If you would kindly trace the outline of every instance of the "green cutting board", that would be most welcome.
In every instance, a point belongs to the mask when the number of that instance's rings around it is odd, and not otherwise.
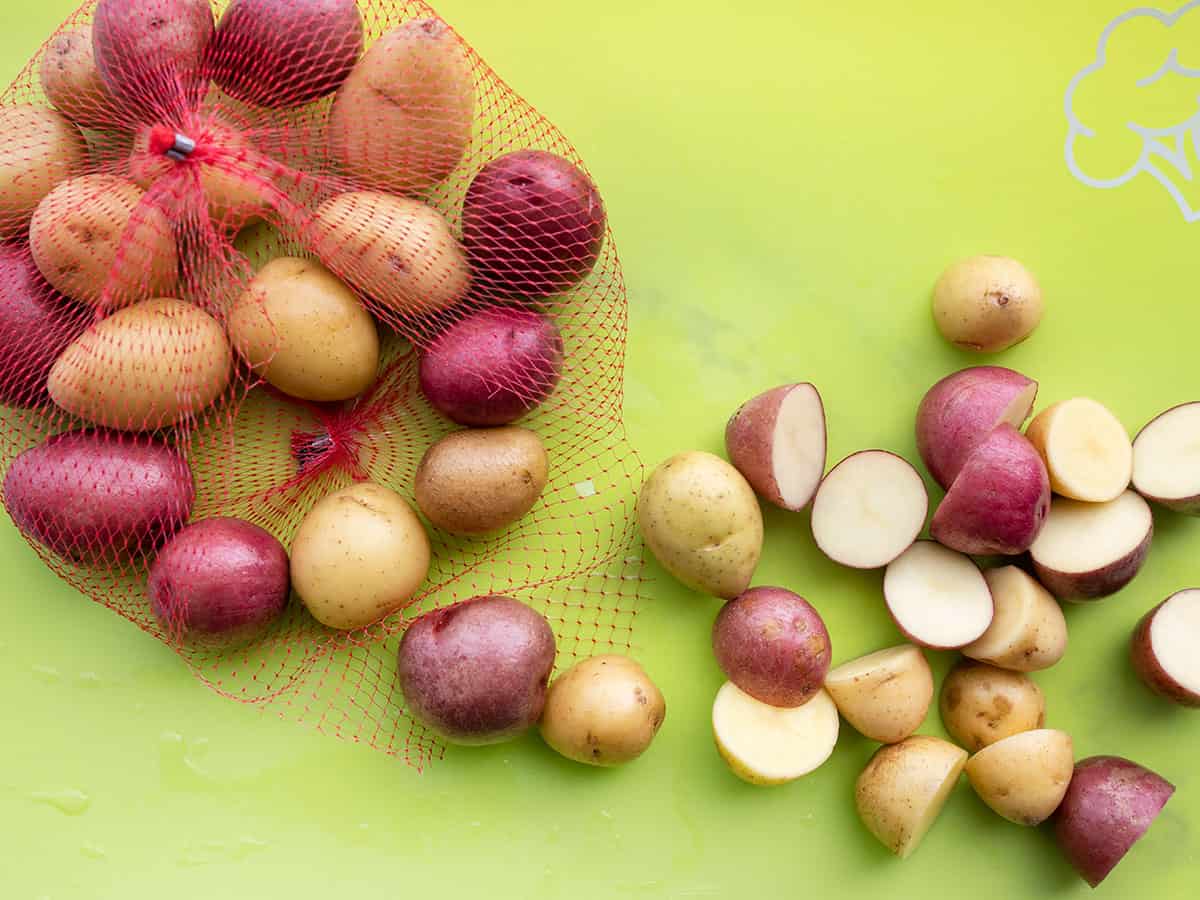
[[[1196,110],[1197,79],[1180,87],[1173,71],[1146,82],[1179,44],[1178,62],[1200,68],[1200,9],[1172,25],[1143,16],[1114,28],[1107,60],[1078,85],[1077,175],[1067,166],[1067,95],[1074,76],[1095,62],[1100,35],[1134,0],[863,3],[707,3],[694,0],[611,0],[600,5],[537,0],[445,0],[438,9],[495,68],[576,143],[603,189],[625,268],[632,303],[625,420],[647,465],[683,449],[720,450],[724,420],[741,401],[775,383],[812,379],[825,395],[833,461],[860,447],[887,446],[915,460],[911,420],[921,392],[944,373],[976,361],[941,342],[928,316],[929,287],[948,261],[982,251],[1017,256],[1037,272],[1047,296],[1047,318],[1031,340],[996,360],[1040,379],[1042,403],[1086,392],[1110,405],[1132,431],[1168,405],[1200,397],[1196,360],[1199,227],[1185,213],[1200,197],[1170,153],[1174,127]],[[248,710],[205,691],[169,650],[55,580],[5,521],[0,640],[0,897],[24,898],[720,897],[1082,897],[1090,891],[1059,857],[1049,834],[1001,821],[962,784],[914,857],[896,861],[856,821],[852,782],[875,747],[847,727],[829,764],[786,788],[750,788],[727,772],[710,739],[710,702],[722,679],[708,648],[716,601],[682,589],[652,562],[633,649],[668,696],[669,716],[651,752],[630,767],[598,772],[559,759],[533,736],[493,749],[454,750],[422,775],[385,756]],[[1200,522],[1162,513],[1147,568],[1128,590],[1097,605],[1067,610],[1072,646],[1060,665],[1036,677],[1047,695],[1049,724],[1072,733],[1078,754],[1126,754],[1179,786],[1164,814],[1097,895],[1183,899],[1200,891],[1200,714],[1177,710],[1144,691],[1126,663],[1128,633],[1140,614],[1175,589],[1200,583]],[[838,662],[898,640],[880,599],[880,574],[842,571],[813,550],[806,516],[766,511],[767,543],[757,582],[782,584],[807,596],[826,617]],[[6,82],[71,8],[73,0],[4,5],[0,68]],[[1157,144],[1129,131],[1130,120],[1159,129]],[[921,731],[943,734],[935,711]],[[951,655],[931,653],[940,676]]]

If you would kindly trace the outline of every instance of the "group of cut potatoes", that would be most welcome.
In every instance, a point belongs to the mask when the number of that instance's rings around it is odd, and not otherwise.
[[[530,512],[548,483],[551,461],[537,433],[514,424],[554,392],[564,366],[564,341],[544,302],[575,288],[593,271],[601,255],[607,221],[598,191],[583,170],[556,154],[535,149],[507,151],[473,173],[461,206],[461,232],[423,197],[459,169],[476,134],[476,64],[452,31],[436,17],[407,21],[367,45],[356,0],[233,0],[216,22],[208,0],[98,0],[91,23],[65,29],[49,43],[39,71],[48,106],[24,102],[0,110],[0,401],[73,426],[18,455],[5,475],[4,502],[25,536],[70,562],[117,571],[149,561],[146,594],[163,627],[179,642],[225,649],[261,637],[295,592],[317,622],[341,631],[365,628],[415,602],[433,561],[428,527],[454,536],[493,536]],[[289,548],[257,524],[228,516],[191,521],[197,488],[182,445],[190,426],[223,401],[236,379],[261,381],[304,403],[353,404],[379,384],[380,330],[371,311],[426,335],[419,365],[420,389],[431,406],[461,427],[426,449],[411,486],[417,509],[389,485],[356,482],[317,501],[301,522]],[[545,617],[512,598],[486,595],[429,613],[411,624],[399,651],[400,682],[411,714],[447,740],[474,745],[511,738],[540,721],[547,742],[568,757],[603,766],[634,758],[648,745],[666,713],[661,694],[634,660],[609,655],[584,660],[547,687],[555,659],[554,635]],[[328,431],[293,449],[302,473],[354,450]],[[256,260],[241,255],[264,232],[282,231],[305,255]],[[287,168],[296,158],[312,160],[313,172]]]
[[[1165,779],[1129,760],[1104,755],[1075,762],[1070,734],[1045,727],[1045,697],[1028,673],[1054,666],[1067,651],[1067,624],[1058,601],[1097,601],[1131,582],[1146,558],[1154,530],[1148,499],[1176,512],[1200,516],[1200,401],[1175,407],[1154,419],[1132,440],[1112,412],[1091,398],[1067,398],[1044,409],[1020,432],[1035,403],[1037,383],[1010,369],[982,365],[951,374],[928,390],[916,414],[916,447],[932,478],[947,491],[929,521],[931,539],[920,538],[930,512],[927,488],[917,469],[893,452],[870,449],[851,454],[826,472],[826,419],[820,395],[812,383],[787,384],[756,396],[733,413],[725,432],[728,461],[700,451],[676,454],[651,472],[638,501],[640,527],[647,545],[664,568],[690,588],[725,599],[711,632],[715,660],[728,678],[712,704],[712,723],[717,750],[737,776],[756,784],[782,784],[815,770],[834,752],[841,719],[881,746],[858,777],[854,798],[862,822],[887,848],[904,858],[916,849],[964,771],[980,799],[1004,818],[1028,826],[1054,818],[1056,839],[1069,862],[1093,886],[1101,881],[1152,823],[1175,789]],[[780,587],[750,585],[762,549],[763,520],[756,496],[788,511],[810,507],[813,542],[831,560],[854,569],[884,569],[883,604],[906,642],[833,667],[830,636],[817,610],[805,598]],[[934,289],[934,316],[941,333],[961,347],[985,351],[1004,349],[1028,336],[1042,315],[1042,294],[1033,276],[1014,259],[977,256],[950,267]],[[1132,666],[1151,689],[1183,706],[1200,707],[1200,589],[1179,591],[1144,615],[1131,640]],[[958,650],[963,657],[942,683],[939,708],[950,741],[917,733],[934,698],[934,676],[922,650]],[[1010,559],[983,571],[973,557]]]

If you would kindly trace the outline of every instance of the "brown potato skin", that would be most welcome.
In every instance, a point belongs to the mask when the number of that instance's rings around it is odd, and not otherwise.
[[[425,454],[416,472],[414,488],[417,505],[434,526],[453,534],[478,535],[496,531],[518,521],[534,506],[547,482],[549,461],[544,447],[536,433],[514,426],[491,429],[476,429],[454,432],[434,443]]]
[[[40,68],[40,78],[47,97],[62,114],[77,124],[86,127],[104,127],[114,124],[119,114],[117,104],[100,75],[94,57],[92,25],[84,23],[76,27],[59,32],[47,46]]]
[[[946,269],[935,286],[933,294],[933,313],[938,328],[946,340],[963,349],[986,353],[1005,350],[1025,340],[1040,323],[1044,309],[1042,291],[1034,276],[1018,260],[994,255],[982,255],[960,260]]]
[[[11,240],[24,234],[41,202],[62,182],[79,174],[88,155],[82,133],[60,113],[48,107],[22,104],[0,108],[0,134],[5,138],[0,147],[0,192],[4,198],[0,210],[0,241]]]
[[[1005,737],[1043,727],[1045,714],[1045,701],[1041,689],[1026,675],[971,661],[963,661],[949,672],[943,682],[939,703],[939,709],[943,725],[957,743],[974,753]]]
[[[1133,632],[1131,642],[1131,660],[1134,670],[1140,679],[1154,692],[1178,705],[1190,708],[1200,708],[1200,696],[1180,684],[1166,672],[1158,662],[1151,643],[1150,630],[1154,617],[1170,598],[1166,599],[1145,614],[1139,621]]]

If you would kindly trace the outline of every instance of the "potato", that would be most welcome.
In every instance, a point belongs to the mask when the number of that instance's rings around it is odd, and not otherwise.
[[[232,344],[259,375],[282,392],[302,399],[322,402],[347,400],[360,394],[373,383],[379,365],[380,344],[374,321],[353,292],[317,261],[282,256],[269,262],[252,280],[229,314],[227,326]]]
[[[868,830],[892,852],[906,859],[918,846],[936,819],[957,782],[967,760],[967,752],[941,739],[923,735],[913,735],[899,743],[879,747],[857,780],[855,798],[859,817]]]
[[[110,566],[126,564],[180,528],[190,515],[194,498],[193,474],[181,454],[168,446],[146,437],[100,431],[76,431],[59,434],[20,454],[11,465],[4,482],[4,500],[15,524],[25,535],[55,553],[72,560],[103,563]]]
[[[427,575],[431,560],[430,541],[415,512],[400,495],[378,484],[362,482],[337,491],[316,503],[302,521],[291,545],[291,577],[294,590],[316,620],[329,627],[344,630],[360,629],[384,618],[410,604]]]
[[[198,105],[208,85],[203,68],[206,50],[214,32],[213,14],[208,0],[98,0],[93,13],[93,39],[96,64],[101,76],[111,93],[124,104],[149,117],[171,116]]]
[[[510,424],[541,404],[552,392],[560,379],[563,362],[563,339],[553,320],[533,310],[506,308],[486,308],[460,319],[437,336],[421,357],[419,376],[420,388],[431,405],[448,418],[461,425],[490,426]]]
[[[649,747],[666,717],[666,705],[662,693],[637,662],[626,656],[607,654],[582,660],[554,680],[547,694],[541,720],[541,735],[548,745],[568,759],[595,766],[614,766],[634,760]]]
[[[398,194],[420,194],[446,178],[456,169],[471,139],[475,97],[471,59],[453,31],[438,18],[420,18],[386,32],[360,60],[336,96],[328,121],[329,154],[351,180],[367,188]]]
[[[1133,469],[1133,451],[1128,433],[1113,413],[1096,401],[1085,397],[1077,397],[1056,403],[1039,413],[1027,426],[1026,436],[1045,461],[1053,491],[1061,496],[1091,502],[1106,502],[1116,499],[1129,487]]]
[[[983,352],[1000,352],[1026,339],[1040,323],[1044,308],[1041,288],[1032,274],[1017,260],[1005,257],[984,255],[961,260],[947,269],[938,280],[933,293],[933,310],[936,323],[943,336],[960,348]]]
[[[492,294],[539,299],[568,291],[589,275],[599,259],[607,225],[605,211],[599,193],[588,176],[567,160],[543,150],[518,150],[491,161],[476,175],[467,192],[463,209],[463,241],[478,287]]]
[[[934,687],[930,666],[919,648],[909,643],[877,651],[842,664],[830,671],[826,677],[824,685],[844,719],[867,738],[887,744],[900,742],[919,728],[927,713],[932,700]]]
[[[66,180],[43,199],[33,216],[30,229],[30,244],[35,262],[48,282],[70,298],[105,308],[115,308],[159,296],[171,296],[177,288],[178,265],[174,232],[170,222],[160,208],[142,203],[144,191],[131,181],[105,174],[94,174]]]
[[[972,555],[1015,555],[1026,552],[1040,533],[1050,510],[1051,492],[1046,467],[1034,446],[1008,423],[1002,423],[974,448],[932,517],[930,532],[933,538],[951,549]]]
[[[940,697],[940,712],[943,724],[953,739],[972,752],[976,752],[1008,736],[1044,727],[1045,701],[1042,691],[1027,675],[972,661],[962,661],[945,676]]]
[[[0,208],[0,241],[12,240],[24,233],[33,214],[45,197],[61,182],[77,174],[85,166],[86,148],[82,134],[62,115],[48,108],[26,104],[0,107],[0,194],[4,198]]]
[[[1127,759],[1111,756],[1095,756],[1081,760],[1075,765],[1073,777],[1055,816],[1055,837],[1061,851],[1078,873],[1093,887],[1101,883],[1152,824],[1174,792],[1174,786],[1155,773]]]
[[[821,689],[831,659],[831,646],[828,632],[818,612],[803,598],[785,589],[774,587],[754,587],[724,605],[713,622],[712,643],[717,662],[728,678],[742,690],[759,701],[780,707],[796,707],[804,704]]]
[[[51,368],[47,383],[50,396],[62,409],[90,422],[124,430],[147,431],[171,426],[203,412],[226,390],[231,377],[232,354],[224,331],[215,319],[193,304],[170,298],[157,298],[122,309],[93,325],[70,344]]]
[[[919,453],[934,480],[944,489],[948,489],[974,449],[1004,422],[1019,430],[1028,417],[1036,399],[1038,384],[1024,375],[1002,367],[984,366],[964,369],[947,376],[932,387],[921,401],[916,417],[916,440]]]
[[[1200,516],[1200,401],[1176,405],[1157,416],[1141,429],[1133,442],[1132,486],[1140,495],[1171,510],[1188,515]]]
[[[754,492],[737,470],[716,456],[699,450],[675,455],[658,466],[648,478],[638,498],[637,511],[641,532],[648,547],[665,569],[689,588],[730,600],[747,589],[761,554],[763,538],[763,520]]]
[[[354,0],[232,0],[218,23],[208,55],[209,66],[213,79],[228,95],[247,103],[272,108],[288,108],[302,105],[336,91],[354,67],[363,49],[363,21]]]
[[[416,472],[414,490],[417,505],[435,527],[454,534],[475,535],[497,531],[519,520],[530,511],[540,496],[547,482],[549,461],[544,447],[535,433],[515,426],[454,432],[434,443],[425,453]]]
[[[172,537],[159,553],[149,573],[147,592],[156,616],[174,639],[198,644],[233,645],[255,637],[284,611],[289,593],[289,561],[285,549],[272,534],[249,522],[235,518],[211,518],[192,523]]]
[[[1035,826],[1046,820],[1057,808],[1067,790],[1073,771],[1073,741],[1065,732],[1048,729],[1037,729],[1009,736],[979,751],[966,762],[965,771],[970,783],[981,800],[1001,816],[1017,824]]]
[[[492,595],[473,598],[426,614],[409,625],[398,650],[399,683],[411,715],[446,740],[463,745],[494,744],[514,738],[536,724],[543,711],[556,651],[554,634],[544,616],[510,597]]]
[[[315,251],[329,269],[392,312],[401,315],[417,315],[435,312],[452,306],[465,296],[470,282],[470,272],[460,246],[445,219],[435,210],[415,200],[369,192],[350,192],[333,197],[318,208],[313,222],[312,241]]]
[[[905,637],[917,644],[932,649],[949,649],[961,647],[978,639],[988,629],[994,614],[994,606],[989,587],[976,563],[968,557],[930,540],[917,540],[886,568],[883,585],[885,605],[897,627]]]
[[[1196,652],[1200,644],[1200,589],[1186,589],[1175,593],[1146,613],[1135,628],[1131,644],[1131,658],[1134,670],[1145,684],[1161,696],[1184,707],[1200,708],[1200,655]]]
[[[46,96],[63,115],[80,126],[105,128],[118,122],[120,114],[118,106],[101,77],[96,64],[93,47],[93,27],[89,24],[83,24],[61,31],[52,38],[43,56],[40,69],[40,79]]]
[[[824,473],[826,461],[826,425],[823,405],[817,389],[809,383],[783,385],[754,397],[741,406],[729,420],[725,433],[726,452],[730,460],[760,497],[784,509],[797,512],[811,502]]]
[[[801,706],[782,708],[763,703],[741,690],[732,682],[726,682],[718,692],[713,705],[712,720],[714,739],[719,753],[734,774],[748,783],[767,786],[787,783],[812,772],[827,761],[836,745],[840,729],[836,707],[825,690],[820,690]]]
[[[984,571],[984,576],[992,595],[995,610],[991,625],[977,641],[961,649],[964,656],[1002,668],[1025,672],[1046,669],[1058,662],[1066,652],[1068,641],[1067,624],[1061,608],[1048,591],[1020,568],[1011,565]]]
[[[49,401],[46,383],[52,365],[65,348],[86,329],[91,317],[90,311],[69,302],[43,280],[26,249],[14,244],[0,244],[0,404],[35,407]]]

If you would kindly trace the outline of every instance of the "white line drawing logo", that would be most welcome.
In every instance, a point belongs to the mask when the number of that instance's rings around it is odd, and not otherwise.
[[[1200,68],[1188,67],[1181,59],[1200,67],[1200,17],[1199,0],[1191,0],[1171,14],[1155,8],[1136,8],[1120,15],[1106,26],[1099,40],[1094,61],[1074,76],[1065,95],[1065,110],[1069,127],[1065,145],[1066,163],[1072,175],[1093,188],[1118,188],[1143,173],[1153,177],[1169,191],[1188,223],[1200,220],[1200,123]],[[1140,140],[1140,152],[1130,167],[1119,173],[1089,174],[1079,156],[1087,151],[1087,142],[1122,137],[1134,147]],[[1120,86],[1135,88],[1136,107],[1123,116],[1117,106],[1105,104],[1103,93],[1112,89],[1117,79],[1133,73],[1133,83]],[[1135,61],[1121,57],[1121,39],[1136,34],[1143,44],[1152,43],[1161,51],[1155,59],[1141,53]],[[1184,105],[1177,107],[1152,94],[1168,91]],[[1164,107],[1179,110],[1164,122]]]

